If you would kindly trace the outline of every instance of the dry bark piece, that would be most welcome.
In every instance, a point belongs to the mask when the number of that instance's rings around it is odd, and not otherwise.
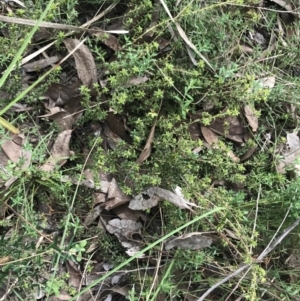
[[[255,111],[250,105],[246,105],[245,104],[244,109],[245,116],[251,128],[252,128],[253,132],[256,132],[258,128],[258,118],[255,113]]]
[[[157,187],[151,187],[134,197],[130,202],[128,207],[131,209],[136,210],[145,210],[157,206],[158,202],[162,200],[164,200],[168,201],[178,207],[182,209],[187,209],[193,212],[194,212],[191,207],[198,207],[194,204],[189,202],[182,197],[170,191]]]
[[[198,250],[201,249],[208,247],[212,244],[213,240],[212,238],[199,232],[192,232],[194,233],[189,233],[176,238],[166,243],[165,248],[167,250],[169,250],[175,247],[177,247],[180,249]]]
[[[53,170],[57,167],[59,167],[65,164],[70,156],[69,142],[70,142],[72,130],[66,130],[61,133],[58,136],[55,141],[50,153],[50,157],[47,159],[46,163],[41,166],[41,170],[48,172],[54,171]]]
[[[92,87],[93,83],[97,83],[97,71],[95,62],[92,54],[86,45],[82,45],[78,47],[78,48],[73,54],[75,61],[78,77],[82,82],[82,83],[88,87]],[[68,50],[70,52],[80,44],[80,41],[76,39],[71,39],[69,38],[64,40],[64,43]]]

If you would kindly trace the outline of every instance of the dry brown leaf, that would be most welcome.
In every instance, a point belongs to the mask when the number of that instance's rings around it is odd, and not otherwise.
[[[91,210],[90,210],[85,219],[83,223],[84,226],[87,227],[91,225],[99,216],[100,214],[103,210],[100,206],[97,206],[95,207]]]
[[[136,222],[140,217],[143,221],[146,221],[146,217],[144,213],[145,212],[130,209],[127,204],[123,204],[117,207],[112,210],[114,214],[115,214],[121,219],[131,220]]]
[[[65,103],[64,108],[64,110],[71,114],[74,118],[74,120],[76,120],[80,114],[74,114],[76,113],[80,110],[82,109],[81,103],[82,99],[83,99],[81,95],[77,95],[79,96],[72,97],[68,99]]]
[[[230,150],[227,154],[229,158],[230,157],[231,158],[233,162],[238,163],[240,162],[240,158],[236,156],[233,152],[233,151]]]
[[[150,79],[146,76],[138,76],[140,77],[135,77],[130,79],[124,86],[124,87],[128,88],[126,87],[136,86],[134,85],[139,85],[148,81]]]
[[[45,28],[40,27],[35,33],[32,40],[36,43],[43,40],[43,41],[48,40],[52,37],[52,34]]]
[[[115,150],[117,146],[122,140],[119,136],[114,133],[106,123],[104,125],[103,137],[104,135],[104,140],[109,146],[112,150]]]
[[[294,163],[296,159],[300,158],[300,139],[297,133],[293,132],[291,133],[287,133],[286,141],[287,140],[285,149],[282,153],[283,157],[277,164],[276,167],[278,172],[280,173],[284,173],[286,172],[286,168],[290,166]],[[300,171],[297,171],[298,176],[300,175]],[[296,169],[298,168],[296,164]]]
[[[48,117],[48,118],[57,122],[63,131],[67,130],[71,130],[74,122],[74,118],[67,112],[63,109],[59,107],[54,107],[49,109],[50,113],[44,115],[38,116],[42,118]]]
[[[241,124],[237,116],[229,116],[229,115],[222,118],[220,117],[216,118],[209,126],[210,129],[216,133],[224,136],[229,139],[238,143],[239,143],[243,144],[244,142],[242,138],[246,130]]]
[[[45,163],[41,166],[41,170],[48,172],[54,171],[53,170],[57,167],[59,167],[65,164],[67,160],[70,156],[69,142],[70,142],[72,130],[66,130],[59,134],[55,141],[50,153],[50,156]]]
[[[104,203],[106,199],[106,194],[101,192],[97,193],[99,192],[95,192],[94,194],[93,192],[93,197],[94,203],[93,201],[93,206],[95,206],[99,204]]]
[[[114,220],[110,220],[106,226],[107,231],[111,234],[114,234],[118,239],[122,245],[124,247],[128,249],[136,247],[140,247],[141,243],[141,241],[134,239],[133,235],[137,236],[138,233],[139,237],[141,234],[142,224],[138,222],[135,222],[131,220],[127,220],[113,219]]]
[[[82,83],[88,87],[92,87],[93,83],[97,83],[97,70],[95,62],[93,56],[90,51],[86,45],[81,45],[73,54],[75,61],[78,77],[82,82]],[[76,39],[69,39],[69,38],[64,40],[64,43],[70,53],[71,52],[80,44],[80,41]]]
[[[232,231],[230,229],[226,229],[225,227],[224,231],[226,232],[227,236],[228,236],[234,239],[239,240],[240,240],[240,238],[236,236],[236,234]]]
[[[17,163],[20,158],[22,149],[22,138],[17,134],[13,135],[12,134],[12,138],[3,142],[1,146],[2,148],[2,149],[8,157],[12,162]]]
[[[193,212],[194,212],[191,207],[198,207],[194,204],[189,202],[182,197],[170,191],[157,187],[151,187],[134,197],[130,202],[128,207],[131,209],[136,210],[144,210],[149,209],[156,206],[160,200],[164,200],[168,201],[178,207],[182,209],[187,209]]]
[[[100,39],[102,43],[109,47],[110,48],[115,51],[120,51],[122,48],[120,44],[119,39],[113,35],[114,34],[104,32],[101,28],[93,26],[91,29],[97,29],[98,31],[93,33],[93,35]]]
[[[290,1],[286,0],[288,1],[282,0],[270,0],[273,2],[277,4],[285,9],[290,12],[294,11],[293,10],[292,5],[291,7]]]
[[[240,52],[248,53],[252,54],[254,52],[252,48],[246,45],[240,45],[239,44],[238,49]]]
[[[208,144],[209,147],[218,148],[219,148],[219,143],[218,145],[219,140],[218,137],[213,131],[206,127],[202,126],[201,127],[201,131],[204,138]],[[231,150],[227,152],[228,157],[230,157],[231,158],[233,162],[239,163],[240,161],[240,160]]]
[[[246,160],[252,156],[256,150],[257,148],[257,146],[255,146],[253,147],[247,151],[244,155],[240,157],[240,161],[242,162]]]
[[[192,232],[194,233],[189,233],[176,238],[169,241],[165,244],[165,249],[168,250],[173,249],[171,248],[177,247],[180,249],[198,250],[201,249],[208,247],[212,244],[213,240],[212,238],[199,232]]]
[[[31,152],[27,151],[23,149],[23,146],[25,142],[25,137],[21,134],[14,134],[16,135],[12,135],[12,139],[4,141],[1,146],[2,149],[7,156],[12,162],[17,163],[21,158],[23,159],[23,163],[22,168],[26,170],[30,165],[32,156]],[[2,166],[6,166],[6,163],[5,165]],[[2,159],[5,157],[1,158]]]
[[[191,138],[191,139],[195,141],[199,139],[201,132],[200,133],[199,123],[191,123],[190,125],[189,123],[188,130],[189,134],[190,132]]]
[[[59,100],[59,103],[56,103],[56,105],[63,106],[69,99],[78,95],[79,94],[79,90],[73,89],[65,85],[58,83],[52,83],[48,88],[44,95],[44,96],[49,97],[56,102]]]
[[[117,207],[121,205],[129,202],[131,198],[123,193],[123,192],[118,185],[114,177],[110,183],[109,188],[107,192],[107,199],[109,200],[99,206],[101,206],[103,208],[108,211]]]
[[[264,88],[267,88],[272,89],[275,85],[276,80],[275,76],[272,76],[268,77],[262,78],[256,81]]]
[[[211,130],[207,127],[203,126],[199,127],[201,128],[201,132],[203,136],[207,143],[211,146],[213,144],[217,144],[219,140],[217,135]]]
[[[249,105],[245,105],[244,108],[245,116],[251,128],[252,128],[253,132],[256,132],[258,128],[258,118],[255,113],[255,110]]]
[[[157,119],[156,119],[152,127],[149,135],[143,150],[142,151],[140,155],[136,161],[139,164],[143,162],[150,156],[152,148],[153,138],[154,140],[155,129],[157,121]]]
[[[131,139],[126,130],[127,129],[126,124],[126,120],[124,116],[120,114],[115,114],[114,112],[110,112],[107,114],[106,121],[106,122],[110,130],[117,136],[128,143],[131,143]]]
[[[61,57],[57,55],[48,58],[42,59],[23,65],[24,70],[27,72],[33,72],[38,71],[51,65],[58,62],[61,58]]]
[[[82,274],[78,268],[76,266],[71,260],[67,260],[66,262],[66,266],[68,273],[69,277],[68,278],[68,284],[73,287],[78,288],[80,288],[82,279]]]
[[[70,176],[65,176],[61,177],[61,181],[64,182],[68,182],[76,185],[80,185],[85,186],[89,188],[99,190],[104,193],[107,193],[110,185],[111,179],[112,178],[108,175],[104,174],[101,172],[99,172],[99,177],[98,181],[94,181],[94,176],[92,172],[88,169],[84,171],[84,175],[86,176],[86,179],[80,181],[80,183],[76,178],[68,177]],[[100,185],[95,185],[95,182],[98,183],[98,182],[100,178]]]

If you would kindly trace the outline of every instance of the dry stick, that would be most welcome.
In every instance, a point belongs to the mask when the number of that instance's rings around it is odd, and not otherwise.
[[[248,269],[239,280],[236,285],[233,289],[228,296],[225,301],[229,300],[230,296],[238,289],[239,285],[241,282],[252,268],[252,267],[251,265]]]
[[[253,228],[251,239],[254,239],[255,233],[256,224],[257,220],[258,212],[258,203],[260,198],[261,190],[261,185],[260,183],[259,188],[258,195],[256,201],[256,207],[255,216]],[[250,255],[252,252],[252,244],[250,247]]]
[[[215,72],[214,68],[212,66],[206,58],[206,57],[199,52],[197,48],[190,40],[184,31],[181,27],[179,23],[175,21],[175,20],[171,14],[164,0],[160,0],[160,1],[166,12],[170,18],[170,19],[175,25],[178,32],[180,36],[186,44],[189,47],[200,56],[203,61],[210,67],[213,72]]]
[[[90,30],[85,28],[69,25],[62,24],[49,22],[41,21],[39,25],[39,27],[48,28],[60,29],[65,30],[84,31],[90,31]],[[0,21],[8,23],[19,24],[23,25],[34,26],[37,24],[38,20],[25,19],[23,18],[11,17],[0,15]]]
[[[253,264],[260,262],[267,255],[279,244],[280,244],[285,237],[300,223],[300,218],[297,219],[294,223],[284,230],[280,236],[276,239],[274,239],[276,235],[277,235],[289,212],[291,208],[291,206],[290,206],[282,222],[271,240],[268,245],[265,249],[260,255],[252,264],[248,264],[240,268],[217,283],[214,285],[203,294],[197,301],[202,301],[214,290],[218,287],[239,274],[244,270],[247,268],[251,268]]]

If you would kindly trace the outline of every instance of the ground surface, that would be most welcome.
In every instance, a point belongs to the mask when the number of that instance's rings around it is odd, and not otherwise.
[[[299,183],[300,140],[298,133],[300,56],[299,51],[299,4],[282,0],[270,1],[236,1],[138,0],[125,1],[77,0],[22,2],[16,0],[2,4],[0,19],[0,94],[1,98],[0,209],[0,300],[299,300]],[[43,22],[33,27],[43,12]]]

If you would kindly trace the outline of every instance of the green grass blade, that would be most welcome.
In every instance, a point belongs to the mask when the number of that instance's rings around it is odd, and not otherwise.
[[[55,0],[50,0],[44,11],[41,15],[37,23],[36,24],[29,33],[25,39],[23,43],[17,53],[8,67],[4,73],[0,80],[0,88],[1,88],[12,71],[15,67],[17,63],[20,59],[24,51],[30,42],[34,34],[37,30],[41,21],[46,17],[47,13],[52,5],[54,1]]]

